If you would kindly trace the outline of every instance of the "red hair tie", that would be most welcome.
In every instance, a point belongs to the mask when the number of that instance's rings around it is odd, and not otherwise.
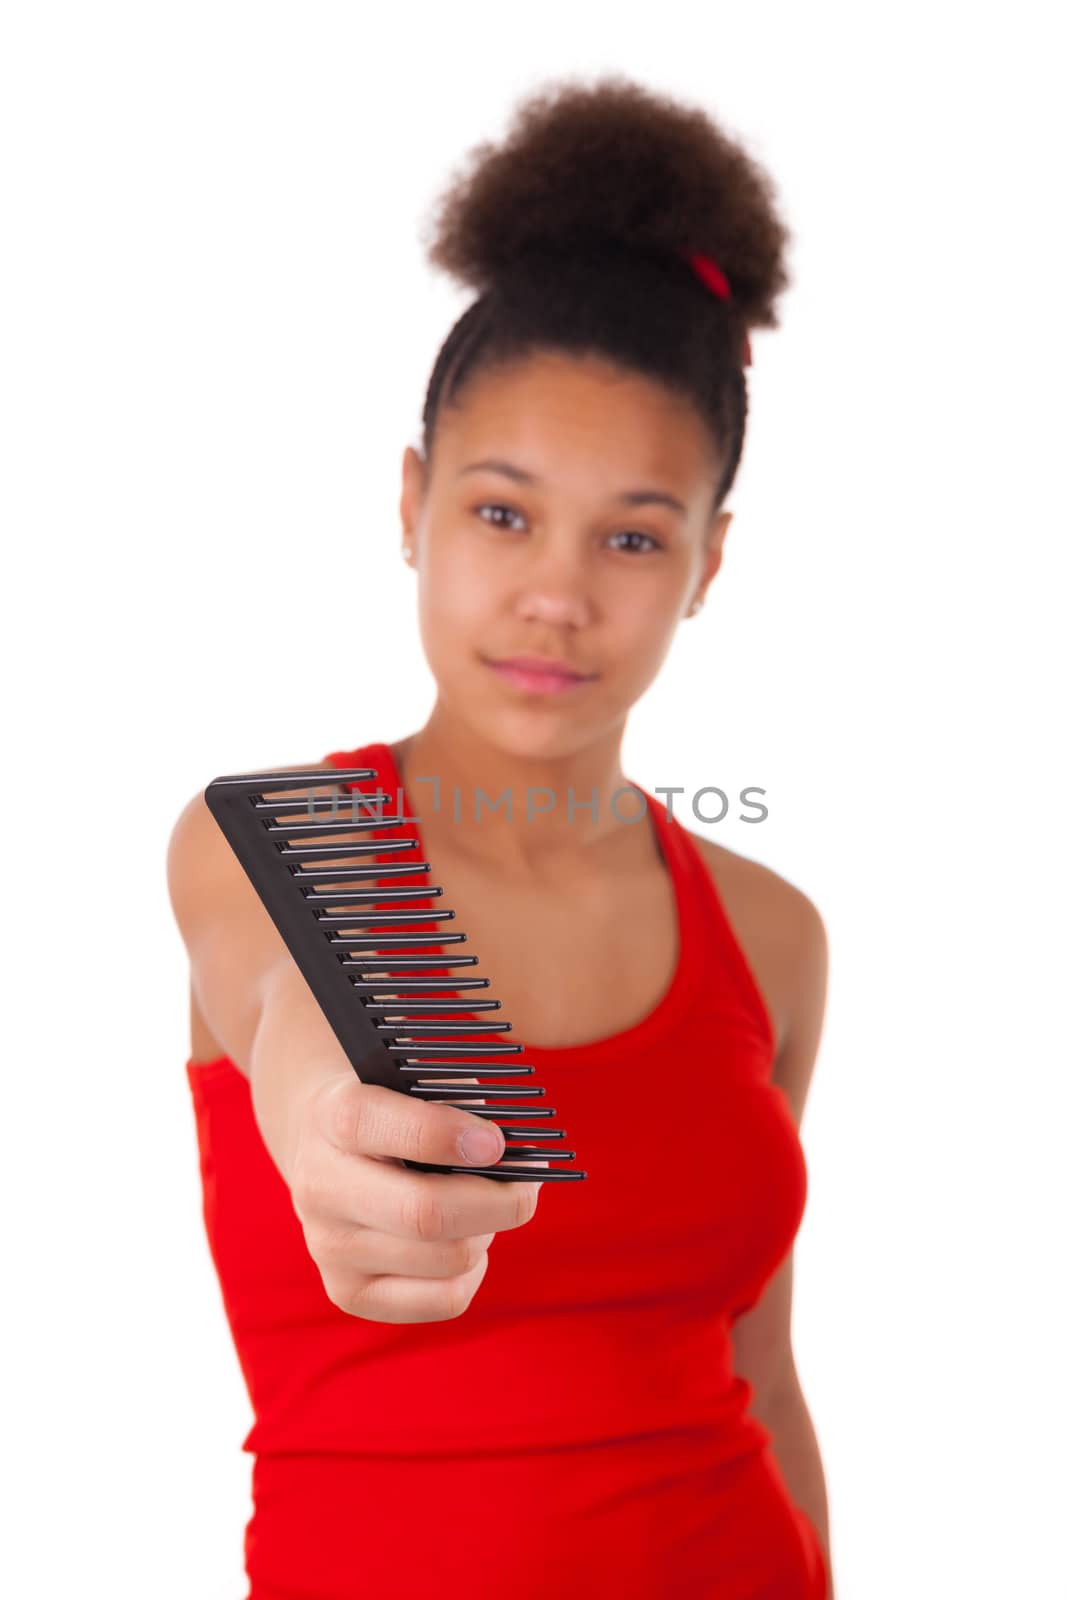
[[[709,256],[701,253],[690,253],[687,258],[690,264],[707,287],[718,297],[728,302],[731,298],[731,293],[728,281],[718,263]],[[749,337],[746,330],[743,349],[743,366],[752,365]]]

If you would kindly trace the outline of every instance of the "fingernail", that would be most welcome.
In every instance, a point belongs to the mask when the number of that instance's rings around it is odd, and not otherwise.
[[[479,1126],[464,1131],[459,1140],[459,1149],[463,1159],[473,1165],[487,1165],[495,1162],[503,1153],[504,1145],[502,1135],[495,1127]]]

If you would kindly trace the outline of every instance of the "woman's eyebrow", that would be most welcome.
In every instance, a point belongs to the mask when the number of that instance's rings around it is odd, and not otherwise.
[[[675,496],[665,491],[651,488],[638,488],[620,492],[615,498],[620,503],[632,506],[647,504],[662,504],[685,514],[687,506]],[[459,471],[458,477],[480,470],[494,471],[521,483],[533,486],[541,481],[534,475],[510,462],[497,458],[487,458],[468,464]]]

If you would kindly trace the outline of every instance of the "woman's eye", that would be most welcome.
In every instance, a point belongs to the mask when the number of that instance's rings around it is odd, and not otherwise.
[[[476,507],[476,514],[481,516],[483,512],[488,511],[492,512],[497,511],[504,512],[508,517],[516,514],[511,507],[498,503],[486,503]],[[490,523],[491,526],[502,527],[509,526],[495,521]]]
[[[654,549],[662,548],[660,542],[649,535],[643,532],[636,530],[624,530],[621,535],[613,535],[612,537],[618,537],[640,539],[648,540],[647,550],[649,544]],[[635,547],[631,546],[631,550]]]

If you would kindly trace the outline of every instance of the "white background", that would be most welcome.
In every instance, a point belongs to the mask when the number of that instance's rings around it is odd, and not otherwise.
[[[716,113],[772,171],[795,242],[780,331],[755,334],[751,420],[722,573],[630,721],[624,764],[640,783],[766,787],[769,820],[708,830],[799,884],[820,906],[832,938],[829,1016],[803,1128],[811,1191],[796,1256],[794,1347],[827,1470],[838,1600],[1066,1595],[1062,1272],[1064,1221],[1062,714],[1064,280],[1058,62],[1038,8],[681,5],[374,8],[211,3],[6,7],[0,40],[5,625],[8,981],[5,986],[5,1534],[0,1578],[13,1596],[239,1600],[250,1461],[238,1448],[251,1419],[203,1235],[190,1098],[185,957],[165,896],[165,843],[180,805],[217,773],[294,762],[413,731],[429,711],[433,686],[417,643],[413,574],[399,559],[400,454],[415,432],[434,353],[470,296],[428,269],[418,234],[432,200],[476,140],[499,137],[519,97],[547,78],[619,70]],[[37,829],[15,829],[30,798]]]

